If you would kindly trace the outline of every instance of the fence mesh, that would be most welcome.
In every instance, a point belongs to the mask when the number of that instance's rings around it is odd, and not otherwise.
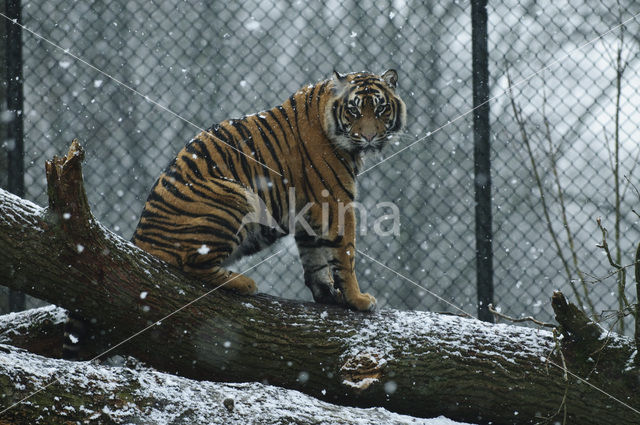
[[[360,255],[356,265],[362,289],[375,294],[381,307],[451,311],[451,307],[410,282],[416,283],[475,315],[475,252],[471,96],[471,32],[470,5],[457,1],[424,2],[404,0],[311,2],[272,0],[234,2],[120,1],[66,2],[55,0],[22,5],[25,26],[96,67],[91,67],[31,33],[23,32],[26,197],[44,206],[46,200],[43,161],[65,151],[72,138],[78,138],[88,151],[84,170],[89,200],[97,218],[125,238],[130,238],[152,182],[182,146],[200,130],[220,121],[278,105],[301,86],[329,77],[333,69],[344,71],[398,69],[399,91],[408,106],[408,134],[368,163],[369,167],[428,134],[433,134],[365,173],[359,180],[359,201],[376,215],[377,202],[395,202],[402,216],[399,236],[380,236],[369,230],[358,238],[358,248],[405,278]],[[628,21],[622,40],[620,30],[605,32],[639,12],[630,0],[613,7],[605,1],[565,2],[512,0],[489,5],[489,43],[492,96],[499,96],[491,101],[495,284],[496,302],[505,313],[550,319],[549,296],[555,288],[587,302],[580,275],[596,311],[619,308],[616,276],[590,284],[612,270],[597,243],[602,240],[594,218],[601,215],[615,256],[615,221],[619,221],[620,262],[628,265],[639,237],[634,205],[638,202],[638,138],[640,122],[638,20]],[[282,241],[285,252],[250,272],[262,291],[293,298],[310,299],[292,241]],[[520,107],[531,148],[529,153],[505,91],[508,74],[515,83],[538,73],[515,88],[513,98]],[[617,90],[617,52],[620,47],[625,68]],[[619,205],[616,209],[616,151],[618,156]],[[240,270],[263,257],[259,256],[236,266]],[[186,119],[182,120],[156,105],[155,101]]]

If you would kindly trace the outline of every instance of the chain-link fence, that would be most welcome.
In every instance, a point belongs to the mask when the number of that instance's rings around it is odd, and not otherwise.
[[[26,197],[42,205],[46,203],[43,161],[65,151],[72,138],[78,138],[86,148],[85,180],[90,202],[97,219],[127,239],[131,236],[151,185],[168,162],[199,129],[148,101],[153,100],[200,127],[277,105],[303,85],[329,77],[333,69],[344,71],[398,69],[399,91],[408,106],[408,133],[367,165],[374,164],[428,133],[434,134],[364,174],[359,181],[359,201],[372,210],[381,200],[396,203],[401,213],[401,235],[381,237],[370,231],[358,238],[358,248],[408,279],[404,279],[361,255],[356,265],[362,288],[376,295],[381,306],[409,309],[450,310],[448,306],[408,281],[416,282],[474,315],[476,307],[473,160],[472,108],[470,6],[463,1],[371,1],[290,2],[281,0],[230,2],[176,2],[100,1],[76,2],[55,1],[23,4],[23,25],[103,71],[108,77],[33,34],[23,33]],[[640,68],[638,20],[628,22],[622,40],[620,30],[607,31],[640,11],[639,5],[628,0],[615,6],[603,1],[565,2],[512,0],[489,5],[489,44],[492,97],[491,105],[495,283],[495,300],[505,313],[550,319],[549,296],[555,288],[574,296],[573,284],[586,305],[581,275],[596,310],[619,308],[616,275],[597,283],[588,283],[612,270],[597,243],[602,240],[594,218],[602,215],[615,256],[614,223],[619,218],[620,263],[628,264],[640,236],[633,208],[637,201],[640,111]],[[250,272],[263,292],[310,300],[293,243],[285,239],[286,252]],[[530,155],[505,90],[508,72],[514,82],[528,78],[514,91],[531,147]],[[617,90],[617,51],[620,44],[625,67]],[[618,158],[619,205],[616,210],[616,154]],[[138,90],[136,95],[115,79]]]
[[[608,242],[613,256],[617,256],[616,244],[620,248],[619,265],[632,265],[639,238],[638,216],[633,212],[640,199],[635,187],[640,181],[640,170],[636,169],[639,154],[640,58],[638,20],[633,18],[640,10],[637,3],[588,1],[584,2],[511,2],[490,14],[490,50],[495,94],[507,87],[507,73],[514,82],[539,73],[516,89],[512,97],[520,108],[531,149],[529,153],[508,95],[492,102],[493,160],[495,220],[496,300],[507,310],[517,313],[524,311],[541,316],[548,311],[548,296],[553,289],[561,289],[575,300],[579,295],[587,311],[620,310],[617,277],[598,244],[602,242],[602,235],[595,218],[602,217],[602,225],[609,230]],[[633,278],[627,278],[627,297],[634,303]],[[617,64],[617,53],[621,52],[621,62]],[[616,220],[620,230],[616,238]]]

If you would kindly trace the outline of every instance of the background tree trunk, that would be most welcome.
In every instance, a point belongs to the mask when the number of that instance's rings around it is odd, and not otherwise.
[[[626,407],[590,386],[578,383],[571,374],[565,381],[563,371],[550,363],[563,364],[551,332],[507,325],[489,325],[473,319],[424,312],[383,310],[372,315],[309,303],[298,303],[265,296],[243,297],[220,290],[202,298],[210,290],[174,268],[140,250],[105,229],[91,217],[82,184],[80,164],[83,154],[75,142],[66,157],[47,163],[50,203],[46,210],[1,190],[0,195],[0,283],[77,312],[102,331],[100,340],[160,370],[202,380],[264,382],[297,390],[330,402],[359,406],[381,406],[396,412],[422,417],[443,415],[457,420],[485,423],[533,423],[565,411],[572,424],[633,424],[640,418],[634,406],[640,406],[638,371],[630,360],[634,347],[631,340],[599,331],[578,338],[570,326],[564,328],[564,356],[568,369],[626,403]],[[581,350],[580,338],[589,338],[588,351]]]

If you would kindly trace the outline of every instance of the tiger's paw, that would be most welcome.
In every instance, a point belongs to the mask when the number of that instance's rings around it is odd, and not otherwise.
[[[257,292],[257,286],[253,280],[241,274],[235,273],[230,273],[226,281],[221,287],[225,289],[231,290],[242,295],[251,295]]]
[[[348,301],[351,306],[357,310],[362,311],[374,311],[376,308],[376,299],[371,295],[367,293],[362,293],[357,296],[353,299]]]

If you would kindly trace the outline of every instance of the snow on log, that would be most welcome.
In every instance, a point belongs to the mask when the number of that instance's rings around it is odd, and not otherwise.
[[[264,382],[299,391],[333,403],[363,407],[379,406],[398,413],[425,418],[443,415],[460,421],[501,424],[529,424],[567,415],[571,424],[633,424],[640,420],[640,388],[632,341],[600,331],[587,337],[601,341],[596,351],[585,351],[572,339],[573,333],[566,329],[558,346],[551,332],[514,326],[488,324],[469,318],[423,312],[384,310],[371,314],[344,310],[339,307],[289,301],[266,296],[243,297],[219,290],[204,296],[210,289],[106,230],[91,216],[82,185],[80,148],[75,142],[67,156],[47,164],[50,201],[47,210],[0,190],[0,283],[64,307],[95,323],[105,346],[117,346],[121,354],[130,355],[157,369],[195,379],[234,382]],[[604,390],[606,394],[576,378],[577,376]],[[571,375],[561,370],[563,358]]]
[[[322,425],[391,424],[453,425],[460,424],[444,418],[419,419],[390,412],[382,408],[365,409],[332,405],[296,391],[258,383],[225,384],[191,380],[159,372],[138,364],[132,359],[125,359],[126,366],[106,366],[83,362],[71,362],[41,357],[8,345],[0,344],[0,388],[2,411],[10,400],[18,400],[45,387],[26,401],[0,414],[0,423],[46,424],[57,425],[64,423],[129,423],[154,425],[175,423],[186,424],[209,424],[232,425],[289,423]]]
[[[55,306],[47,306],[0,316],[0,344],[7,344],[25,349],[33,353],[45,355],[51,357],[60,357],[62,350],[60,342],[63,337],[64,324],[66,320],[66,310]]]

